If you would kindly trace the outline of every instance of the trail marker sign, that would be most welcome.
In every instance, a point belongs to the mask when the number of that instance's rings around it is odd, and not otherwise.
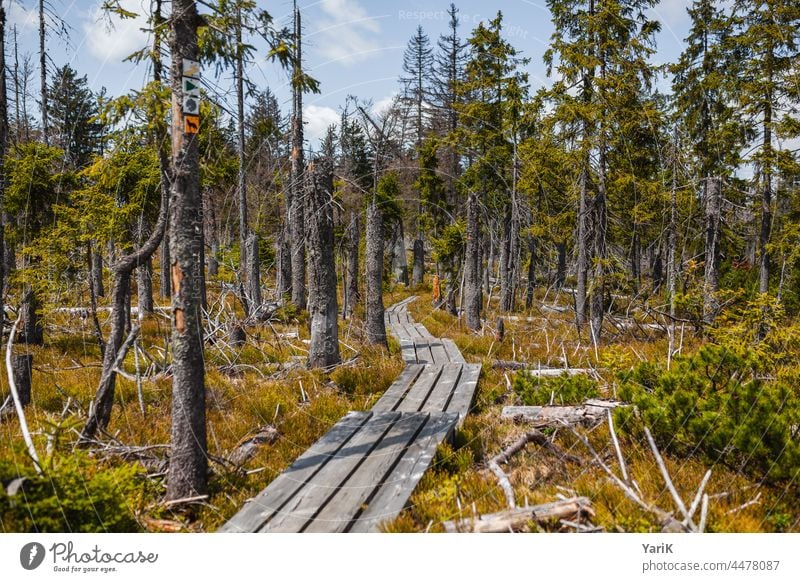
[[[200,98],[188,95],[184,95],[183,100],[183,113],[187,115],[195,115],[199,114],[199,99]]]
[[[200,97],[200,85],[198,80],[193,78],[184,76],[182,79],[182,87],[184,96]]]
[[[197,134],[199,130],[199,124],[200,124],[198,115],[184,115],[184,134]]]
[[[198,61],[193,60],[184,58],[182,62],[182,68],[183,76],[187,77],[198,78],[200,77],[200,65]]]

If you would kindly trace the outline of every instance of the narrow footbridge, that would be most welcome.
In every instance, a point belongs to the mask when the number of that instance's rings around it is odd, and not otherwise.
[[[413,322],[406,306],[416,298],[411,297],[388,308],[385,315],[387,327],[399,340],[406,367],[370,411],[348,413],[257,496],[252,499],[218,531],[225,532],[378,532],[382,523],[394,519],[404,508],[415,487],[432,461],[439,444],[451,437],[471,408],[481,364],[467,364],[453,340],[434,338],[422,324]]]

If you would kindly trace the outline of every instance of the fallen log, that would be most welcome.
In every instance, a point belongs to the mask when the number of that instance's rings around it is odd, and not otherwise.
[[[591,426],[605,419],[608,410],[625,405],[620,402],[595,399],[590,399],[580,405],[574,406],[508,406],[504,407],[501,414],[501,418],[524,422],[531,422],[535,427],[540,428],[551,426],[560,426],[566,424],[571,426],[578,425]]]
[[[472,533],[502,533],[519,530],[532,521],[544,525],[552,521],[566,520],[578,522],[585,518],[593,517],[594,513],[589,499],[585,497],[577,497],[538,505],[505,510],[500,512],[444,522],[443,526],[446,532],[451,533],[465,532]]]
[[[558,377],[564,374],[569,375],[593,374],[593,370],[588,368],[561,368],[541,367],[537,364],[507,360],[494,360],[492,367],[496,369],[507,370],[526,370],[531,376],[542,377]]]

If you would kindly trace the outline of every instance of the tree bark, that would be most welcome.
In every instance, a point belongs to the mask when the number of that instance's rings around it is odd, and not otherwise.
[[[21,405],[26,406],[31,402],[32,388],[32,380],[33,358],[33,354],[16,354],[12,356],[12,374],[18,394]]]
[[[567,270],[566,261],[566,241],[561,241],[556,243],[557,257],[557,265],[555,283],[557,288],[561,289],[565,283]]]
[[[152,276],[152,261],[148,258],[143,260],[142,264],[137,268],[137,280],[138,312],[140,318],[145,315],[152,314],[154,310]]]
[[[43,328],[40,311],[41,306],[36,292],[31,286],[26,284],[20,308],[22,312],[22,331],[20,335],[20,343],[31,345],[43,345],[44,341]]]
[[[6,176],[4,166],[8,142],[9,127],[8,122],[8,110],[6,80],[5,39],[6,14],[4,4],[0,1],[0,210],[2,210],[4,201],[6,184]],[[0,308],[2,307],[3,291],[5,287],[7,274],[2,263],[0,263]],[[5,251],[4,220],[0,220],[0,258],[4,257]]]
[[[373,344],[387,345],[384,317],[384,306],[382,296],[384,245],[384,225],[383,212],[377,203],[373,200],[367,207],[366,242],[366,323],[366,334],[368,343]]]
[[[424,274],[424,241],[420,238],[416,238],[413,245],[412,278],[412,285],[417,286],[423,284]]]
[[[767,248],[770,240],[772,219],[772,190],[771,183],[772,179],[771,168],[772,161],[768,161],[763,173],[763,186],[761,200],[761,222],[759,236],[759,293],[768,293],[769,287],[770,257]],[[772,147],[772,108],[769,104],[764,112],[763,129],[763,141],[762,150],[771,155]]]
[[[44,0],[39,0],[39,48],[40,82],[40,101],[42,120],[42,134],[45,145],[49,145],[49,126],[48,103],[47,70],[46,35],[45,4]]]
[[[92,288],[96,297],[105,297],[105,291],[103,281],[103,261],[99,245],[95,242],[90,243],[91,261],[89,268]]]
[[[302,90],[298,87],[293,87],[293,108],[291,122],[291,151],[290,186],[291,192],[289,217],[290,237],[291,245],[292,303],[299,309],[306,309],[306,274],[305,209],[303,185],[304,164],[303,109]],[[295,61],[294,76],[300,75],[301,70],[302,49],[301,51],[302,27],[301,18],[299,10],[295,8],[294,13]]]
[[[528,235],[527,240],[529,252],[529,259],[527,276],[525,300],[526,309],[530,309],[532,307],[535,288],[537,255],[537,238]]]
[[[346,306],[344,315],[345,319],[351,317],[355,307],[360,302],[359,283],[359,250],[360,228],[360,218],[359,213],[353,211],[348,229],[347,238],[348,242],[347,253],[347,283],[345,291],[345,302]]]
[[[580,186],[577,223],[577,251],[576,284],[575,302],[576,316],[576,322],[578,326],[584,324],[586,320],[588,270],[589,266],[589,257],[587,245],[588,233],[588,167],[589,161],[587,155],[580,176]]]
[[[260,272],[259,241],[258,236],[255,232],[251,232],[247,237],[246,246],[246,255],[247,289],[248,302],[251,310],[251,314],[257,314],[262,304],[262,300],[260,282]]]
[[[708,324],[713,322],[719,309],[717,294],[719,290],[720,246],[721,182],[718,177],[708,177],[705,182],[705,252],[703,306],[703,321]]]
[[[408,266],[406,254],[404,228],[402,219],[398,219],[393,229],[392,244],[392,268],[397,281],[405,286],[409,285],[408,270]]]
[[[309,193],[309,292],[310,338],[308,364],[309,368],[327,368],[339,363],[337,281],[334,249],[333,188],[333,171],[331,160],[323,158],[316,161],[309,169],[312,180],[312,187]]]
[[[277,278],[277,300],[282,304],[286,298],[291,298],[292,285],[291,245],[289,240],[287,223],[285,223],[279,232],[277,246],[278,273]]]
[[[461,307],[464,311],[467,327],[472,330],[479,330],[481,326],[480,316],[482,304],[480,252],[480,224],[478,202],[478,193],[470,192],[467,203],[466,245],[465,254],[464,306]]]
[[[172,92],[172,127],[173,177],[170,210],[170,218],[173,300],[172,328],[173,370],[171,450],[166,499],[172,500],[207,494],[207,449],[202,321],[201,312],[202,290],[202,200],[199,183],[198,139],[196,134],[184,134],[182,107],[182,59],[198,60],[197,29],[201,22],[194,0],[173,0],[170,41],[172,58],[171,76]]]
[[[512,264],[513,260],[512,237],[512,206],[507,203],[504,215],[503,224],[503,236],[501,244],[499,273],[500,283],[500,311],[510,311],[512,308],[512,275],[513,269]]]

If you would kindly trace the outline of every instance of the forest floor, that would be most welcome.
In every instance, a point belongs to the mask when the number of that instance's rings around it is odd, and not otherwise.
[[[365,345],[358,318],[340,323],[343,364],[328,374],[303,368],[308,333],[305,317],[285,310],[270,323],[249,327],[243,347],[230,346],[225,328],[206,347],[208,436],[211,476],[209,497],[176,507],[162,502],[170,429],[171,378],[158,370],[170,328],[169,320],[157,313],[144,319],[141,338],[141,399],[135,378],[136,362],[130,353],[123,366],[130,377],[119,377],[111,425],[95,446],[81,449],[74,447],[100,377],[100,352],[87,318],[56,312],[47,317],[47,345],[34,348],[33,401],[25,412],[47,474],[37,478],[24,448],[16,415],[0,423],[0,531],[214,531],[348,411],[369,409],[404,367],[396,340],[389,340],[389,352]],[[451,444],[442,446],[435,461],[412,496],[410,505],[385,531],[437,531],[444,521],[503,510],[507,499],[486,462],[530,428],[526,424],[500,417],[503,406],[530,402],[530,386],[515,379],[516,372],[493,368],[495,359],[526,362],[539,367],[569,367],[593,369],[591,377],[542,379],[531,390],[542,392],[555,404],[580,404],[586,397],[615,398],[618,375],[644,360],[665,361],[669,342],[665,333],[637,326],[607,337],[599,347],[577,335],[570,310],[571,296],[563,294],[538,295],[535,308],[505,318],[505,339],[496,342],[491,323],[497,320],[492,300],[484,333],[471,333],[454,317],[432,307],[429,287],[407,290],[398,286],[383,295],[386,307],[414,293],[420,297],[408,307],[415,321],[424,324],[435,337],[452,337],[468,361],[484,363],[473,410]],[[580,459],[578,463],[531,443],[504,465],[519,504],[547,502],[577,495],[589,497],[594,509],[593,524],[607,531],[659,531],[658,520],[628,499],[595,461],[587,448],[569,429],[545,429],[557,448]],[[770,483],[698,455],[663,455],[677,491],[689,505],[708,468],[713,468],[706,490],[709,495],[707,532],[800,531],[797,484]],[[647,503],[673,513],[676,509],[647,442],[633,433],[619,432],[620,447],[630,475]],[[606,421],[589,430],[580,429],[606,464],[617,470],[616,454]],[[254,447],[243,465],[234,460],[242,444],[258,434],[278,435]],[[680,347],[687,354],[697,349],[702,340],[684,328]],[[564,524],[530,525],[528,529],[569,530]],[[3,369],[0,395],[9,392]],[[222,303],[210,305],[210,313],[219,313]],[[26,478],[21,487],[11,485],[21,476]]]

